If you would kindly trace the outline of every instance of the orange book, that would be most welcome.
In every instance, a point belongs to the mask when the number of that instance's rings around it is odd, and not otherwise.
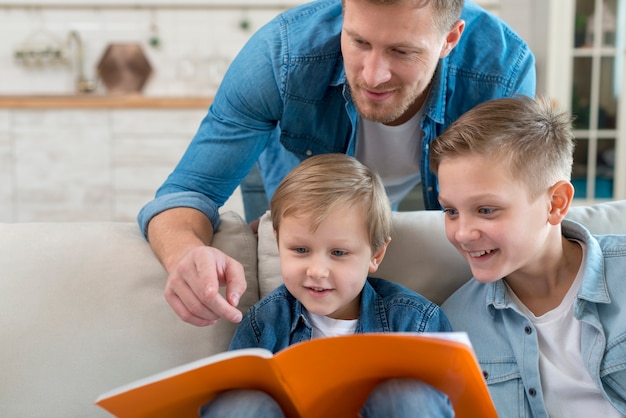
[[[200,407],[221,391],[239,388],[252,388],[262,390],[272,395],[280,404],[288,417],[356,417],[369,394],[376,385],[389,378],[416,378],[429,384],[448,394],[458,418],[493,417],[497,415],[467,334],[458,332],[445,333],[373,333],[315,339],[293,345],[274,355],[268,350],[256,348],[236,350],[222,353],[180,366],[121,387],[101,395],[95,403],[119,418],[197,417]]]

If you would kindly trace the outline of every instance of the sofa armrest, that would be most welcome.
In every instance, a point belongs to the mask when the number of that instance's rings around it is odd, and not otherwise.
[[[226,349],[236,325],[223,321],[212,327],[199,328],[183,323],[173,312],[162,296],[167,275],[134,223],[28,223],[0,224],[0,328],[2,335],[0,358],[3,377],[0,381],[0,417],[34,417],[38,416],[89,417],[110,415],[93,404],[98,395],[113,388],[164,370]],[[248,282],[248,289],[239,306],[245,310],[259,299],[256,272],[256,240],[249,227],[237,214],[223,214],[219,231],[215,234],[214,245],[244,264]]]

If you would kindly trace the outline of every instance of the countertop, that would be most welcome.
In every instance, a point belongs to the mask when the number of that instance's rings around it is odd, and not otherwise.
[[[197,108],[204,109],[208,108],[212,102],[212,98],[202,97],[157,97],[138,95],[119,95],[86,94],[82,95],[0,95],[0,108],[19,109],[97,109],[118,108],[141,109],[156,109],[160,108],[177,109],[193,109]]]

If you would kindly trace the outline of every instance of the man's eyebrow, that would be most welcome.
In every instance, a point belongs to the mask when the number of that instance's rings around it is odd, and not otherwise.
[[[424,49],[416,45],[404,42],[400,42],[398,43],[386,45],[388,49],[389,48],[403,48],[410,49],[416,51],[420,51]],[[343,30],[347,35],[353,38],[360,39],[366,42],[370,42],[366,38],[355,31],[348,29],[344,27]]]

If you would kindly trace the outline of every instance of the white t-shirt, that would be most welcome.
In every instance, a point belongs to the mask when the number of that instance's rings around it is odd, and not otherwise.
[[[420,167],[421,147],[423,132],[420,126],[422,112],[420,111],[410,120],[400,126],[389,126],[359,117],[356,148],[356,159],[380,175],[386,190],[389,199],[392,205],[400,203],[406,196],[421,180]]]
[[[539,347],[539,367],[544,399],[550,418],[590,417],[617,418],[624,417],[606,400],[584,366],[581,350],[581,323],[574,316],[574,306],[582,281],[584,265],[581,266],[574,282],[558,307],[538,317],[533,314],[507,287],[509,295],[512,299],[535,326],[538,337]],[[584,254],[585,246],[580,242]]]
[[[328,337],[354,334],[357,324],[358,319],[350,320],[344,320],[334,319],[326,316],[314,314],[305,310],[304,313],[312,326],[312,338]]]

